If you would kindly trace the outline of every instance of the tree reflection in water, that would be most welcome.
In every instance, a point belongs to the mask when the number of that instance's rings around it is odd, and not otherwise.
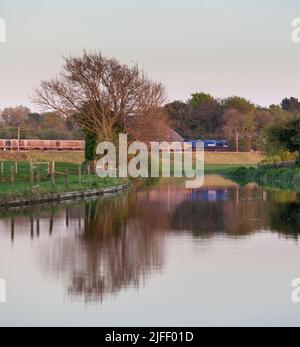
[[[105,297],[118,294],[121,290],[143,286],[150,275],[161,271],[164,265],[165,243],[166,237],[171,234],[181,235],[188,233],[195,239],[209,239],[222,235],[239,238],[266,230],[275,232],[286,237],[298,239],[300,228],[300,205],[297,193],[278,191],[267,191],[255,185],[239,186],[218,180],[211,182],[200,190],[190,192],[178,183],[162,183],[154,187],[148,187],[119,196],[97,201],[89,201],[65,207],[53,207],[47,211],[36,208],[21,213],[14,213],[9,219],[3,210],[0,222],[0,230],[10,227],[12,243],[18,236],[18,231],[28,227],[32,239],[42,238],[47,228],[50,242],[40,244],[39,262],[46,272],[53,272],[63,279],[71,300],[84,300],[88,302],[102,302]]]

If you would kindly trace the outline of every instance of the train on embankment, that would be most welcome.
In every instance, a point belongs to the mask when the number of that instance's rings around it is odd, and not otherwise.
[[[11,140],[0,139],[0,151],[84,151],[85,145],[85,141],[69,140],[19,140],[9,139]]]
[[[4,139],[0,139],[0,151],[84,151],[85,147],[85,141],[77,140],[20,140],[12,139],[8,140]],[[184,141],[185,147],[194,151],[195,151],[198,143],[203,143],[204,149],[206,151],[224,152],[229,151],[229,146],[227,140],[207,140],[203,141],[197,140],[193,140],[191,141]]]

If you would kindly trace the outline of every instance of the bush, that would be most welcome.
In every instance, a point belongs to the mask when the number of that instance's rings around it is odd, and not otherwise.
[[[97,142],[97,138],[96,134],[86,131],[85,136],[85,160],[88,162],[95,160],[96,150]]]
[[[277,155],[271,156],[268,157],[261,162],[261,164],[273,164],[285,162],[299,161],[299,156],[298,152],[294,152],[294,153],[288,151],[282,150],[280,151],[279,151]]]

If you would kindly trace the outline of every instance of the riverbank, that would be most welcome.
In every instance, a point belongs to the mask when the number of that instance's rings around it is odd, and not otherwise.
[[[12,198],[6,201],[4,200],[0,200],[0,207],[7,207],[5,208],[14,207],[20,207],[24,206],[42,204],[56,202],[60,202],[72,200],[76,200],[88,198],[98,196],[104,196],[121,192],[125,191],[129,188],[129,184],[122,184],[100,189],[90,189],[83,191],[57,192],[59,193],[37,193],[33,195],[27,197],[19,198]]]
[[[276,167],[269,165],[262,165],[256,168],[252,167],[249,168],[245,167],[234,168],[223,172],[222,175],[225,177],[232,179],[241,184],[246,184],[251,182],[255,182],[261,185],[272,188],[289,189],[293,190],[300,191],[300,167],[296,165],[289,167]]]
[[[127,180],[116,178],[101,178],[91,172],[89,166],[63,162],[25,162],[0,162],[0,206],[15,206],[45,202],[57,201],[80,198],[88,196],[100,195],[117,189],[127,184]]]

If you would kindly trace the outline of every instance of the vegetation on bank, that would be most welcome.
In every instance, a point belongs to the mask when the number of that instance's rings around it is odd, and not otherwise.
[[[296,99],[292,98],[284,100],[283,106],[294,112],[294,119],[290,120],[285,120],[271,126],[268,130],[267,143],[269,148],[268,155],[260,164],[257,168],[251,168],[241,167],[230,170],[224,174],[242,183],[247,183],[253,181],[266,186],[292,189],[298,191],[300,191],[300,119],[299,115],[300,111],[300,102]]]
[[[300,167],[296,165],[289,167],[277,167],[270,165],[262,165],[256,168],[252,167],[248,168],[246,167],[232,168],[226,171],[223,171],[222,174],[226,177],[232,179],[241,184],[245,184],[255,182],[264,186],[283,189],[290,189],[300,191]]]
[[[89,189],[98,189],[115,186],[124,183],[124,180],[116,178],[100,178],[89,169],[87,165],[59,162],[55,163],[55,175],[49,174],[50,163],[33,163],[31,166],[29,162],[2,162],[0,168],[0,201],[9,201],[13,199],[40,196],[55,193],[60,193],[78,191],[85,191]]]

